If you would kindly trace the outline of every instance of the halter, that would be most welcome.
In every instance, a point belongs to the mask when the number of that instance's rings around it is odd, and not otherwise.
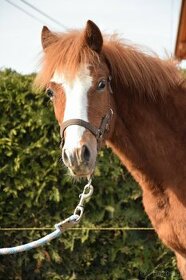
[[[77,125],[89,130],[95,137],[97,141],[97,145],[98,149],[99,150],[105,134],[108,133],[109,129],[110,129],[110,125],[113,115],[113,110],[110,108],[107,114],[102,118],[99,128],[96,127],[88,122],[81,119],[70,119],[62,123],[60,127],[61,143],[60,147],[62,148],[64,144],[64,135],[66,128],[72,125]],[[108,83],[110,94],[113,94],[112,89],[110,84],[111,80],[111,76],[109,76],[108,79]]]

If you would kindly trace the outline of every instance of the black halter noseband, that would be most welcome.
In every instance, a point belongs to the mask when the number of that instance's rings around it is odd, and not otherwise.
[[[62,148],[64,144],[64,133],[67,127],[71,126],[72,125],[78,125],[83,127],[86,129],[87,129],[96,137],[98,145],[98,150],[100,149],[101,145],[101,143],[103,140],[105,133],[108,133],[110,126],[111,121],[113,116],[113,110],[110,108],[107,114],[102,118],[99,128],[96,127],[88,122],[85,121],[81,119],[71,119],[66,121],[62,123],[60,127],[61,143],[60,147]],[[113,93],[112,90],[110,83],[111,82],[111,78],[109,75],[108,80],[109,89],[111,94]]]
[[[113,114],[113,110],[109,108],[109,112],[102,118],[101,123],[99,129],[88,122],[87,122],[81,119],[71,119],[64,122],[62,124],[60,127],[61,143],[61,147],[63,147],[64,143],[64,133],[67,127],[71,126],[72,125],[78,125],[83,127],[87,129],[96,137],[98,145],[98,149],[100,148],[101,144],[102,141],[105,134],[106,133],[108,132],[110,127],[110,123],[112,119]]]

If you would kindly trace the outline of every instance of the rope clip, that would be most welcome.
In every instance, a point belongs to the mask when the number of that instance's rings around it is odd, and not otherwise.
[[[76,208],[75,207],[74,215],[78,215],[79,216],[77,220],[79,222],[82,217],[84,210],[84,205],[86,200],[92,196],[93,192],[93,186],[91,184],[92,180],[91,177],[88,181],[88,182],[85,186],[83,191],[80,195],[80,200]]]
[[[91,184],[92,181],[90,177],[88,180],[88,182],[85,186],[83,192],[79,195],[80,199],[80,200],[74,211],[73,215],[72,215],[68,218],[61,222],[55,225],[55,228],[60,230],[61,231],[65,231],[65,230],[70,228],[74,226],[74,225],[79,223],[82,217],[84,210],[84,204],[87,199],[90,198],[93,193],[93,187]]]

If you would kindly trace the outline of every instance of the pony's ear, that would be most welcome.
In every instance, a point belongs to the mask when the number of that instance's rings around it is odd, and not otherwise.
[[[87,23],[84,34],[85,41],[86,43],[90,48],[98,53],[100,53],[102,48],[103,42],[103,38],[100,30],[96,24],[90,20],[88,20]]]
[[[58,39],[57,35],[56,35],[49,30],[46,26],[43,26],[42,32],[41,34],[41,38],[42,46],[44,50],[51,44],[57,41]]]

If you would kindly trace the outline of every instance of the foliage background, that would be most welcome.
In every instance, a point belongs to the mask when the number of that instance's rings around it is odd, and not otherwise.
[[[83,182],[73,182],[60,160],[59,137],[59,129],[54,117],[52,106],[44,93],[37,94],[32,91],[32,84],[34,75],[24,76],[10,70],[0,71],[0,192],[0,228],[15,227],[51,227],[71,214],[78,201],[78,195],[82,192]],[[180,279],[173,254],[159,241],[154,231],[126,231],[118,230],[100,231],[82,230],[70,230],[63,234],[61,238],[53,241],[47,246],[17,255],[5,256],[0,256],[0,279],[30,279],[63,279],[67,280],[82,279],[94,280],[113,279],[131,280],[138,279]],[[100,152],[93,184],[96,188],[93,197],[86,206],[85,216],[79,227],[152,227],[143,209],[140,189],[110,150],[106,149]],[[14,246],[34,240],[49,233],[48,231],[6,231],[0,230],[0,247]]]

